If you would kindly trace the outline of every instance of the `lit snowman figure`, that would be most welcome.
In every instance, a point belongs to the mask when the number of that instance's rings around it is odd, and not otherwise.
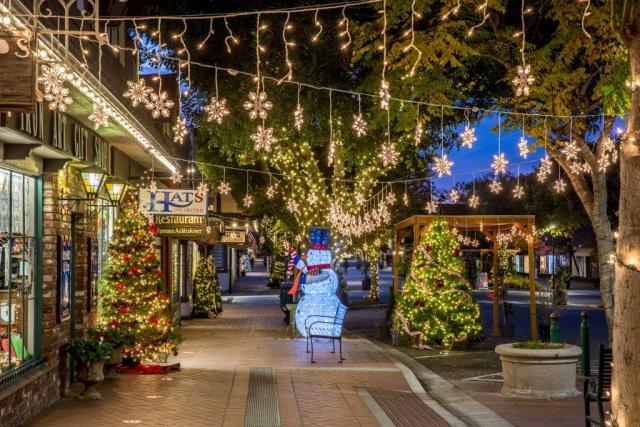
[[[320,316],[335,317],[340,301],[336,294],[339,284],[338,278],[332,268],[332,256],[329,247],[330,234],[328,229],[313,227],[310,231],[310,248],[306,255],[306,262],[298,256],[293,262],[300,271],[297,278],[301,287],[303,295],[297,306],[296,313],[296,325],[303,337],[307,336],[305,322],[309,316]],[[295,285],[291,293],[295,293],[296,287]]]

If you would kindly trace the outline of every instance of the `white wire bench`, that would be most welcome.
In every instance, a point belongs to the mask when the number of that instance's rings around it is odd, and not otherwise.
[[[345,305],[339,303],[335,316],[310,315],[305,321],[305,327],[307,334],[307,353],[311,352],[311,363],[315,363],[314,358],[314,351],[313,338],[331,339],[333,348],[332,353],[335,353],[335,341],[339,341],[339,352],[340,358],[339,363],[345,360],[342,356],[342,347],[341,342],[343,325],[347,309]],[[311,351],[309,351],[309,343],[311,343]]]

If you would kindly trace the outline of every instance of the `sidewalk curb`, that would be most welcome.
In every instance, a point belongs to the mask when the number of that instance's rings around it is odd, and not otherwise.
[[[382,350],[397,364],[401,364],[408,368],[424,386],[427,394],[469,426],[487,427],[515,427],[509,422],[484,405],[478,402],[465,392],[447,381],[406,354],[386,344],[368,340]]]

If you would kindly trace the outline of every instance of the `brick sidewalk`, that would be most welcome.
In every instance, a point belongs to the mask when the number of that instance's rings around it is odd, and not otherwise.
[[[433,418],[430,425],[446,425],[439,415],[443,409],[438,404],[435,412],[412,393],[412,388],[398,366],[387,357],[383,351],[368,341],[348,334],[343,344],[344,363],[338,364],[336,354],[331,354],[331,343],[318,343],[316,354],[317,364],[311,365],[302,339],[287,339],[281,313],[276,305],[251,305],[227,304],[221,318],[185,321],[182,330],[184,340],[178,360],[183,370],[174,374],[153,376],[121,376],[117,379],[107,380],[98,386],[104,400],[94,401],[63,399],[31,421],[30,426],[114,426],[126,424],[137,424],[157,426],[234,426],[257,425],[249,423],[259,410],[262,417],[277,420],[263,425],[302,426],[373,426],[393,419],[397,426],[426,425],[425,414]],[[416,417],[402,416],[375,402],[385,393],[391,393],[405,405],[413,406]],[[250,378],[263,378],[267,378],[267,383],[259,384]],[[256,390],[269,390],[271,386],[274,393],[256,394]],[[269,384],[270,372],[273,379]]]

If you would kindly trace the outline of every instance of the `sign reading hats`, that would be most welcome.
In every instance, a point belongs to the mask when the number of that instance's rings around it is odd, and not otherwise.
[[[153,215],[186,216],[207,216],[207,195],[203,194],[196,190],[184,189],[159,189],[153,192],[148,189],[141,189],[139,193],[139,206],[141,210]]]

